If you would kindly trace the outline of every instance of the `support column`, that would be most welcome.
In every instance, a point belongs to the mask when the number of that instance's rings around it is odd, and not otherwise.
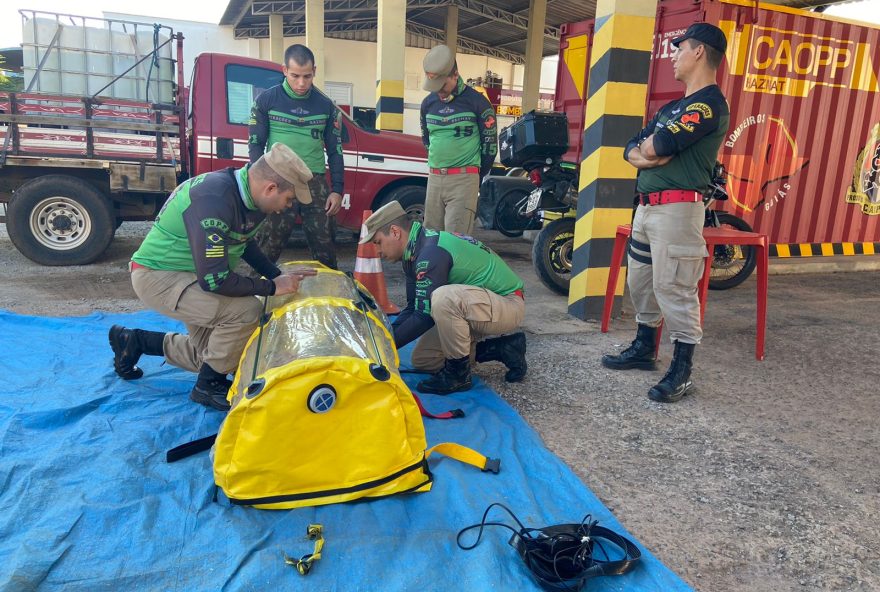
[[[597,0],[596,25],[591,54],[580,171],[578,208],[574,240],[573,267],[569,293],[569,314],[584,320],[601,318],[616,227],[631,222],[637,170],[623,159],[623,149],[627,141],[643,127],[650,62],[653,45],[654,23],[657,6],[656,0]],[[625,273],[622,273],[616,287],[615,305],[619,305],[625,283]]]
[[[543,53],[544,33],[546,16],[547,0],[531,0],[529,10],[524,79],[523,87],[522,106],[523,113],[537,108],[540,90],[541,69]]]
[[[379,0],[378,7],[377,67],[376,106],[376,128],[382,130],[403,131],[404,80],[406,17],[406,0]]]
[[[447,8],[445,35],[445,44],[455,52],[457,53],[457,46],[459,19],[459,7],[456,5],[449,5]]]
[[[324,89],[325,73],[325,55],[324,42],[325,36],[324,13],[324,4],[323,0],[306,0],[305,7],[305,25],[306,37],[305,44],[313,53],[315,57],[316,74],[314,80],[314,84],[320,89]]]
[[[277,14],[270,14],[269,20],[270,60],[279,64],[283,64],[283,55],[285,50],[283,36],[283,15]]]

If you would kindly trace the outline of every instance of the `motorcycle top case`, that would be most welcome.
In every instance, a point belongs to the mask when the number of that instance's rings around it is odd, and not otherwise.
[[[568,150],[568,123],[566,115],[562,113],[537,111],[529,111],[514,123],[501,131],[499,135],[500,157],[501,163],[508,167],[521,166],[529,160],[559,157]]]
[[[388,319],[362,285],[315,262],[296,262],[283,265],[311,265],[319,271],[316,277],[305,277],[297,294],[268,297],[267,309],[272,314],[257,328],[246,346],[228,396],[232,407],[219,430],[212,452],[215,482],[233,504],[269,509],[286,509],[430,490],[434,479],[427,462],[432,451],[484,469],[493,465],[481,454],[452,442],[428,447],[418,403],[397,370],[399,361]]]

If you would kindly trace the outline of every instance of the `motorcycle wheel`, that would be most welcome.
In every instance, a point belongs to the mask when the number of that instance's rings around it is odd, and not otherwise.
[[[718,245],[714,249],[708,289],[717,290],[726,290],[737,286],[744,282],[754,271],[757,261],[757,250],[752,246]],[[720,227],[730,227],[740,231],[753,232],[751,226],[743,220],[731,214],[724,212],[717,212]]]
[[[519,189],[513,189],[504,194],[497,202],[495,214],[495,228],[504,235],[510,237],[520,237],[528,227],[532,220],[532,218],[524,216],[524,212],[528,199],[529,192]]]
[[[575,222],[575,218],[560,218],[542,228],[534,242],[532,254],[535,271],[539,278],[548,288],[562,295],[568,294],[571,275]]]

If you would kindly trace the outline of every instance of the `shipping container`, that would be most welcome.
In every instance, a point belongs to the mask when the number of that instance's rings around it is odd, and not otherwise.
[[[880,28],[805,11],[747,1],[720,1],[660,0],[658,11],[648,110],[651,114],[664,103],[681,95],[682,85],[673,79],[670,40],[685,31],[692,22],[705,21],[718,25],[728,37],[728,51],[718,79],[731,108],[730,129],[719,154],[729,173],[730,201],[725,208],[750,222],[757,232],[765,233],[776,245],[826,244],[867,243],[880,242],[880,192],[878,188],[880,112],[880,89],[877,72],[880,65]],[[783,256],[786,249],[775,249]]]
[[[718,25],[729,39],[727,55],[717,77],[730,106],[730,128],[718,156],[728,169],[730,199],[723,208],[748,221],[756,231],[769,235],[772,255],[785,256],[880,253],[880,57],[880,27],[806,11],[745,0],[659,0],[646,115],[651,117],[665,102],[682,97],[684,85],[673,78],[671,39],[683,33],[691,23],[704,21]],[[578,65],[585,62],[570,47],[588,42],[592,35],[592,20],[563,26],[555,109],[567,113],[571,128],[583,130],[583,109],[577,110],[579,80]]]

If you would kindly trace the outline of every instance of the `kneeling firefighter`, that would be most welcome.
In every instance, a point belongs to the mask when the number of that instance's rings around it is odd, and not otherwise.
[[[316,275],[315,269],[299,268],[282,273],[262,252],[254,239],[267,214],[289,207],[294,199],[310,199],[307,184],[312,175],[305,163],[287,146],[278,143],[252,165],[203,174],[189,179],[176,188],[166,202],[130,264],[132,287],[139,298],[147,307],[186,324],[187,334],[148,331],[113,325],[108,335],[114,355],[114,369],[121,378],[128,380],[140,378],[144,372],[136,366],[142,355],[162,356],[173,365],[199,374],[189,398],[198,403],[224,412],[230,409],[227,397],[231,382],[226,375],[234,371],[247,341],[257,326],[263,307],[257,296],[295,294],[303,277]],[[241,276],[234,271],[241,258],[268,280]]]
[[[472,388],[470,370],[473,349],[476,362],[501,361],[507,368],[505,380],[513,383],[524,379],[527,369],[525,356],[526,342],[524,333],[516,332],[524,317],[523,282],[497,254],[472,237],[424,228],[420,223],[409,219],[401,205],[394,200],[373,213],[365,222],[360,243],[374,242],[382,258],[391,262],[401,261],[406,278],[407,305],[393,323],[394,340],[398,349],[420,337],[411,357],[415,369],[433,373],[432,377],[418,383],[418,390],[427,393],[446,394]]]

